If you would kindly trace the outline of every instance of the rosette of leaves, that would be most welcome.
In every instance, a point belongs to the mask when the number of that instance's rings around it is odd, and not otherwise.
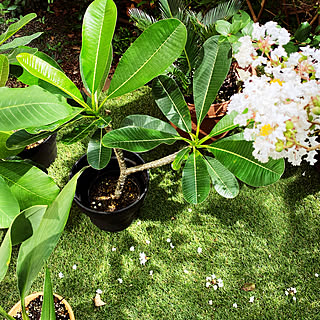
[[[17,62],[16,57],[18,54],[23,52],[36,53],[37,49],[26,46],[33,40],[39,37],[43,32],[38,32],[28,36],[18,37],[9,42],[7,41],[13,36],[22,28],[37,16],[35,13],[31,13],[21,18],[19,21],[18,21],[10,25],[4,33],[0,35],[0,87],[4,87],[8,79],[9,73],[9,66],[14,63]]]
[[[231,62],[231,45],[228,41],[219,42],[219,36],[214,36],[206,40],[200,53],[199,63],[194,71],[193,86],[194,100],[197,119],[197,132],[193,134],[191,128],[191,118],[187,104],[178,86],[173,79],[165,75],[158,76],[153,87],[153,93],[158,106],[169,121],[189,134],[189,139],[179,136],[170,124],[155,118],[143,115],[131,115],[125,119],[122,127],[106,134],[103,138],[103,144],[111,148],[118,148],[135,152],[146,152],[164,143],[170,145],[178,141],[184,141],[186,146],[179,151],[162,159],[154,161],[150,168],[173,162],[172,167],[177,171],[182,165],[182,190],[184,197],[189,203],[196,204],[205,200],[209,194],[211,186],[221,195],[227,198],[234,198],[239,192],[238,179],[251,186],[257,187],[272,184],[280,178],[284,170],[284,159],[270,161],[266,163],[261,163],[252,156],[253,148],[251,141],[246,141],[241,133],[235,134],[218,140],[208,145],[204,143],[212,137],[236,128],[232,121],[237,114],[234,112],[223,117],[207,136],[201,139],[199,137],[199,128],[218,92],[229,70]]]
[[[16,130],[6,141],[6,147],[11,150],[20,148],[46,137],[59,130],[66,127],[70,129],[68,134],[63,137],[63,141],[68,144],[74,143],[89,136],[88,155],[89,164],[96,169],[101,169],[107,165],[111,155],[111,150],[103,146],[101,141],[106,129],[110,126],[111,118],[104,108],[105,101],[115,98],[139,88],[160,74],[179,57],[185,45],[186,39],[186,31],[184,26],[178,19],[170,19],[157,22],[145,30],[132,44],[123,55],[115,71],[108,91],[103,94],[103,88],[109,72],[113,57],[112,42],[117,16],[117,8],[112,0],[95,0],[89,5],[84,16],[82,32],[82,46],[80,56],[80,71],[83,84],[90,96],[86,100],[76,86],[54,62],[45,60],[40,56],[28,53],[22,53],[16,56],[18,61],[28,74],[29,87],[16,89],[0,88],[0,131],[6,131]],[[77,106],[70,106],[70,100]]]

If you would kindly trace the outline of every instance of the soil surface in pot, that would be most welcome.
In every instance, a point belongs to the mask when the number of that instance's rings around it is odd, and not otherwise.
[[[39,295],[36,299],[32,300],[26,307],[28,315],[30,319],[31,320],[39,320],[41,316],[41,311],[43,300],[43,296]],[[64,303],[59,300],[59,298],[54,296],[55,312],[56,316],[56,320],[61,320],[70,319],[69,313],[64,304]],[[16,319],[22,319],[22,316],[20,311],[16,316],[13,317]]]
[[[121,197],[119,199],[115,199],[113,195],[116,188],[118,177],[104,177],[96,182],[91,188],[89,194],[89,202],[92,209],[104,212],[111,212],[125,208],[139,199],[140,195],[140,191],[137,183],[136,183],[134,178],[127,178],[123,190]]]

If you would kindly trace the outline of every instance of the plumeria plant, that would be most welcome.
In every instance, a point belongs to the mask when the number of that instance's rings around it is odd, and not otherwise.
[[[288,54],[285,48],[290,40],[290,35],[286,29],[280,27],[274,22],[269,22],[264,25],[253,24],[251,34],[240,38],[241,45],[238,52],[234,55],[240,67],[249,69],[251,74],[244,82],[242,92],[234,95],[231,99],[228,109],[230,114],[235,111],[239,114],[234,118],[234,123],[244,127],[244,138],[248,141],[253,141],[253,156],[262,162],[266,162],[271,158],[276,159],[285,158],[294,165],[299,165],[303,159],[313,165],[316,161],[315,156],[320,145],[317,141],[317,134],[320,128],[320,50],[309,46],[300,47],[298,51]]]

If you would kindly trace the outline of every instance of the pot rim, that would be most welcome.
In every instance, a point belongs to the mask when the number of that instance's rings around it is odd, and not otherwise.
[[[58,298],[65,306],[67,310],[69,313],[70,320],[75,320],[74,314],[72,309],[70,305],[67,301],[66,299],[59,295],[54,293],[54,296]],[[12,307],[8,313],[10,316],[14,316],[19,312],[21,311],[21,300],[20,300]],[[28,303],[36,298],[41,295],[43,296],[43,292],[41,290],[40,292],[36,292],[29,295],[25,297],[26,304],[28,304]]]
[[[140,195],[138,199],[129,205],[125,207],[118,210],[112,211],[101,211],[90,208],[84,205],[76,195],[75,193],[74,200],[79,207],[89,212],[93,215],[102,215],[106,216],[116,214],[120,214],[125,211],[126,211],[134,206],[146,196],[148,189],[149,181],[150,179],[149,170],[143,170],[145,171],[138,172],[135,174],[140,174],[145,173],[147,176],[147,182],[145,188],[142,190],[140,190]],[[87,157],[86,153],[84,155],[79,158],[79,159],[74,165],[72,169],[77,165],[82,159]],[[126,151],[134,154],[143,162],[141,163],[145,163],[141,156],[138,154],[133,152],[128,151]],[[94,170],[101,171],[90,167],[88,168],[87,168],[82,172],[80,176],[88,169],[90,168]],[[72,172],[74,170],[70,170],[72,171],[69,176],[70,180],[75,173]],[[107,174],[104,176],[108,176]],[[78,182],[76,183],[79,183],[79,179]],[[114,157],[116,156],[111,156]],[[87,158],[86,161],[87,163]]]

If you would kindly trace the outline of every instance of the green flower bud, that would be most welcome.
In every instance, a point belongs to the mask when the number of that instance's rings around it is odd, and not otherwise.
[[[311,111],[312,111],[312,113],[316,115],[320,115],[320,106],[317,106],[313,107]]]
[[[284,145],[283,141],[279,140],[275,143],[275,148],[276,146],[275,150],[278,152],[281,152],[283,150],[284,146]]]
[[[288,120],[286,122],[286,129],[288,130],[292,130],[294,127],[294,125],[292,121]]]
[[[292,132],[287,130],[287,131],[284,132],[284,136],[287,138],[291,138],[292,136]]]
[[[294,142],[291,141],[287,141],[286,146],[288,148],[290,148],[294,146]]]

